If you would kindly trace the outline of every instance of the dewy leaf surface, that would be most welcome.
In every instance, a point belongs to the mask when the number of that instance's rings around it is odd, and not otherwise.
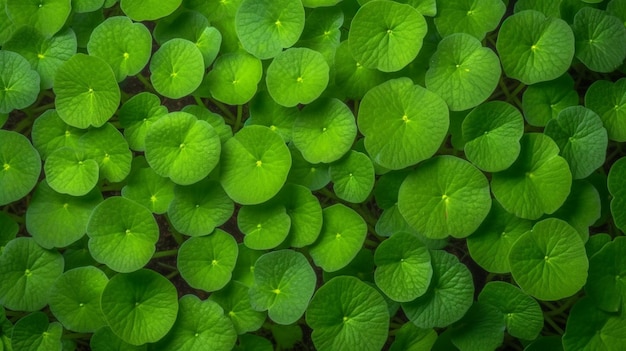
[[[384,298],[372,287],[364,283],[357,278],[349,276],[339,276],[330,280],[317,290],[306,313],[306,322],[313,330],[312,337],[315,347],[319,350],[339,351],[349,349],[355,349],[365,351],[381,350],[386,340],[389,321],[389,315]]]
[[[449,124],[448,109],[445,103],[439,96],[428,90],[416,85],[409,78],[399,78],[385,82],[368,91],[361,103],[357,119],[359,131],[365,136],[365,147],[374,162],[391,169],[400,169],[413,165],[430,157],[437,151],[447,132]]]

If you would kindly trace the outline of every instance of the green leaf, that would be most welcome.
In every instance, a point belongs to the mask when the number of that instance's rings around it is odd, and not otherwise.
[[[77,13],[93,12],[103,7],[105,2],[105,0],[72,0],[72,9]]]
[[[317,290],[306,312],[306,322],[313,329],[312,336],[313,343],[318,350],[360,350],[365,351],[381,350],[387,339],[389,316],[386,303],[382,296],[373,288],[354,277],[346,276],[340,276],[330,280]]]
[[[486,270],[492,273],[506,273],[510,272],[510,268],[508,258],[511,247],[520,236],[532,228],[532,222],[515,216],[504,210],[498,202],[493,202],[491,210],[481,225],[474,234],[467,238],[467,244],[468,250],[473,260]]]
[[[306,47],[319,52],[324,56],[329,65],[334,64],[336,50],[339,45],[341,37],[341,28],[344,22],[344,16],[343,12],[340,7],[327,7],[314,9],[307,15],[304,30],[295,46]]]
[[[528,85],[554,79],[565,73],[571,64],[575,50],[574,34],[568,24],[560,18],[546,17],[543,13],[533,10],[525,10],[517,13],[504,19],[499,32],[496,47],[499,54],[504,71],[507,76],[518,80]]]
[[[402,302],[412,301],[426,292],[431,281],[433,270],[429,251],[415,235],[407,233],[400,232],[383,241],[376,249],[374,258],[376,266],[375,277],[376,285],[390,298],[395,301]]]
[[[43,308],[48,302],[48,293],[57,278],[62,274],[64,266],[64,260],[59,252],[42,249],[32,238],[24,237],[19,237],[7,243],[0,257],[0,279],[3,283],[0,287],[0,304],[9,309],[21,311],[35,311]]]
[[[483,47],[479,40],[468,34],[458,33],[446,37],[440,41],[437,50],[431,58],[430,67],[425,76],[426,87],[444,99],[452,111],[461,111],[477,106],[491,96],[499,82],[501,71],[497,55],[491,49]],[[500,4],[500,0],[495,0]]]
[[[244,334],[239,337],[239,345],[232,350],[239,351],[270,351],[274,350],[273,344],[268,340],[260,336],[252,334]]]
[[[465,142],[464,151],[468,160],[483,171],[496,172],[504,170],[511,166],[519,155],[521,147],[519,141],[524,133],[524,120],[520,112],[513,106],[505,102],[497,101],[491,101],[482,104],[471,111],[463,121],[462,126],[463,138]]]
[[[139,345],[150,342],[154,342],[165,336],[175,323],[179,308],[176,289],[172,283],[160,274],[150,270],[143,269],[132,273],[123,273],[115,275],[110,279],[103,292],[101,300],[102,310],[108,324],[116,335],[126,342],[135,345]]]
[[[609,172],[607,182],[608,190],[613,197],[610,204],[611,213],[616,226],[623,231],[626,230],[626,211],[623,210],[626,209],[626,183],[624,180],[626,176],[626,157],[623,157],[614,162]]]
[[[316,275],[305,256],[292,250],[280,250],[265,254],[256,261],[254,272],[254,283],[249,291],[251,306],[258,311],[267,310],[270,319],[279,324],[286,325],[296,322],[304,313],[315,290],[316,280]]]
[[[83,196],[76,197],[56,192],[43,180],[36,188],[26,212],[26,226],[27,230],[37,243],[43,247],[50,249],[54,247],[65,247],[77,241],[85,235],[90,215],[96,205],[104,200],[100,191],[95,189]]]
[[[626,249],[626,242],[624,237],[616,237],[613,241],[603,246],[589,261],[589,277],[585,286],[585,290],[587,294],[593,301],[598,308],[608,312],[619,312],[623,305],[626,295],[626,286],[622,276],[626,270],[626,260],[624,260]]]
[[[588,7],[584,7],[574,15],[574,22],[572,27],[576,40],[576,58],[580,60],[586,67],[593,71],[600,72],[611,72],[618,68],[623,62],[626,57],[626,28],[621,20],[614,16],[608,15],[605,11]]]
[[[68,270],[56,280],[50,291],[50,309],[52,313],[63,325],[66,329],[81,333],[86,333],[93,332],[106,325],[100,302],[103,291],[109,280],[103,271],[93,266],[86,266]]]
[[[175,184],[167,178],[162,177],[155,173],[152,168],[146,167],[135,170],[129,177],[126,184],[121,191],[121,195],[146,207],[152,212],[156,214],[162,214],[167,212],[168,208],[174,197],[174,192]]]
[[[295,44],[303,31],[305,22],[305,12],[301,1],[297,0],[243,0],[236,13],[235,24],[237,35],[244,49],[260,59],[268,59],[277,56],[284,48],[288,48]]]
[[[31,67],[39,73],[40,78],[41,89],[48,89],[52,88],[55,75],[59,66],[73,56],[77,50],[77,42],[75,33],[69,28],[51,37],[47,37],[34,28],[29,26],[25,26],[20,28],[14,32],[10,39],[3,45],[3,49],[17,53],[21,55],[30,63]]]
[[[242,334],[255,331],[261,328],[266,319],[267,312],[260,312],[253,309],[250,300],[248,292],[249,287],[237,281],[232,281],[221,290],[211,293],[209,300],[214,301],[222,307],[225,315],[229,318],[238,334]],[[262,254],[259,251],[259,256]]]
[[[89,219],[87,226],[87,233],[89,237],[89,251],[95,260],[118,272],[126,273],[138,270],[148,263],[155,251],[155,246],[159,236],[159,229],[156,221],[151,212],[143,206],[131,200],[118,196],[108,198],[95,207]]]
[[[197,182],[206,177],[215,167],[218,163],[221,149],[220,139],[213,127],[209,123],[197,119],[193,114],[178,111],[170,113],[160,118],[150,125],[145,137],[146,159],[155,172],[161,176],[168,177],[176,184],[189,185]]]
[[[156,344],[159,349],[166,350],[194,351],[201,349],[208,349],[218,351],[229,351],[234,347],[237,337],[235,330],[232,324],[225,315],[221,307],[215,302],[208,300],[201,301],[199,298],[193,295],[185,295],[179,299],[179,309],[178,316],[174,325],[168,334]]]
[[[333,98],[329,99],[319,99],[311,104],[304,107],[295,119],[292,131],[293,144],[301,151],[302,155],[306,161],[313,164],[320,163],[330,163],[338,160],[349,151],[355,139],[357,132],[355,117],[349,107],[339,100]]]
[[[528,124],[541,127],[545,126],[550,119],[556,118],[561,111],[568,107],[578,105],[579,99],[578,93],[574,89],[574,81],[570,75],[566,74],[556,79],[539,83],[527,87],[522,96],[522,106],[525,118]]]
[[[187,240],[180,246],[177,262],[177,266],[183,279],[193,288],[200,289],[207,291],[214,291],[223,288],[231,279],[231,275],[236,263],[238,254],[237,244],[234,238],[229,234],[217,228],[211,235],[199,237],[194,237]]]
[[[329,165],[322,163],[316,164],[312,164],[305,160],[299,150],[291,143],[289,148],[292,160],[292,166],[289,171],[287,182],[301,185],[313,190],[318,190],[326,186],[330,181]]]
[[[151,74],[150,78],[155,90],[160,94],[171,99],[178,99],[194,92],[201,84],[205,72],[204,61],[202,54],[196,45],[190,41],[179,38],[175,38],[164,43],[153,55],[149,66]]]
[[[6,0],[6,12],[13,23],[16,27],[27,26],[31,26],[49,38],[56,33],[62,28],[71,12],[71,1],[67,0],[46,0],[45,3],[40,0]]]
[[[351,150],[346,156],[332,164],[329,169],[333,185],[333,189],[335,193],[339,198],[352,203],[360,203],[365,201],[369,196],[374,186],[374,167],[370,159],[365,154]]]
[[[410,322],[406,322],[399,330],[395,337],[394,341],[391,345],[389,351],[430,351],[438,336],[436,332],[432,329],[423,329],[419,328]]]
[[[605,233],[598,233],[589,237],[589,240],[585,243],[585,247],[587,254],[587,256],[591,259],[594,255],[600,251],[605,245],[611,242],[612,238],[609,234]],[[592,264],[590,260],[590,270]]]
[[[131,168],[132,154],[126,141],[120,132],[111,123],[107,123],[99,128],[92,128],[85,134],[80,137],[78,146],[86,152],[86,157],[94,160],[98,163],[100,175],[111,182],[120,182],[126,178],[130,172]]]
[[[93,351],[147,351],[147,344],[137,346],[129,344],[121,339],[107,326],[99,329],[92,335],[89,345]]]
[[[276,102],[281,105],[287,107],[291,107],[301,104],[307,104],[312,102],[319,97],[326,88],[329,81],[329,67],[324,58],[319,52],[306,48],[291,48],[281,52],[275,57],[267,68],[266,77],[267,91]]]
[[[515,337],[526,340],[535,340],[543,328],[543,321],[544,317],[540,305],[536,300],[522,292],[519,288],[507,283],[498,281],[491,281],[484,286],[478,298],[479,302],[491,305],[497,308],[503,315],[508,333]]]
[[[368,91],[360,104],[357,122],[359,130],[365,137],[365,147],[374,162],[384,167],[392,169],[401,169],[418,163],[433,156],[443,141],[449,127],[448,110],[445,103],[438,95],[417,85],[407,78],[398,78],[383,83]]]
[[[503,343],[504,335],[504,317],[496,307],[479,301],[474,303],[463,318],[450,327],[449,331],[452,343],[461,350],[473,350],[477,351],[486,350],[494,350]]]
[[[1,253],[5,245],[9,242],[15,238],[19,230],[19,225],[5,212],[0,212],[0,251]]]
[[[558,155],[559,149],[555,142],[545,134],[529,133],[523,136],[521,140],[521,151],[517,160],[506,170],[492,175],[491,189],[498,202],[508,211],[521,218],[532,219],[537,219],[544,214],[550,214],[556,211],[565,201],[570,192],[572,177],[566,160]]]
[[[284,206],[280,204],[265,204],[255,205],[245,205],[240,208],[237,217],[237,224],[241,232],[245,235],[244,240],[244,244],[248,247],[255,250],[263,250],[275,248],[283,242],[287,237],[289,233],[291,224],[291,220]]]
[[[273,201],[276,201],[284,206],[291,221],[289,232],[287,239],[290,247],[303,247],[311,244],[315,242],[319,235],[322,227],[323,218],[322,209],[319,200],[314,196],[310,190],[303,186],[287,183]]]
[[[254,266],[259,257],[263,255],[266,252],[259,250],[254,250],[249,248],[242,243],[238,244],[239,252],[236,265],[233,271],[233,278],[232,280],[242,284],[249,288],[254,282]]]
[[[495,30],[505,12],[506,8],[505,4],[500,0],[490,0],[486,1],[474,0],[447,0],[438,2],[438,11],[434,21],[438,32],[444,37],[454,33],[467,33],[481,40],[485,37],[486,33]]]
[[[134,21],[146,21],[155,20],[166,16],[174,12],[181,4],[183,0],[120,0],[120,6],[123,12]]]
[[[228,196],[236,202],[245,205],[262,203],[273,197],[282,187],[287,177],[291,164],[291,156],[289,150],[280,136],[269,128],[262,126],[248,126],[242,129],[224,144],[221,156],[220,167],[220,181]]]
[[[588,89],[585,95],[585,106],[598,114],[602,120],[604,126],[607,130],[609,139],[620,142],[626,141],[626,124],[623,119],[626,115],[626,79],[622,78],[613,83],[608,81],[602,80],[595,81]]]
[[[261,79],[263,72],[261,60],[243,51],[236,51],[238,52],[224,54],[219,56],[213,65],[213,68],[206,77],[211,95],[217,100],[230,105],[242,105],[248,102],[254,96],[257,91],[257,86]]]
[[[560,7],[562,0],[519,0],[515,2],[514,9],[515,13],[526,10],[535,10],[543,13],[548,17],[552,17],[561,18],[561,14]]]
[[[299,114],[299,109],[296,107],[285,107],[278,104],[273,100],[267,91],[259,91],[252,99],[248,105],[250,116],[246,121],[247,125],[262,125],[268,127],[282,137],[285,142],[290,142],[292,138],[292,130],[295,121]]]
[[[367,226],[364,220],[358,213],[346,206],[341,204],[336,204],[323,209],[323,225],[318,239],[310,248],[309,252],[315,264],[327,272],[331,272],[336,271],[346,266],[357,254],[364,243],[367,232]]]
[[[532,230],[522,235],[512,246],[509,256],[509,262],[513,278],[526,293],[541,300],[558,300],[573,295],[581,289],[587,280],[588,261],[583,243],[577,231],[564,221],[553,218],[548,218],[535,224]]]
[[[0,130],[0,205],[5,205],[20,199],[28,194],[36,185],[41,172],[41,160],[38,153],[27,138],[16,132],[4,130]]]
[[[87,47],[89,54],[101,58],[108,63],[113,70],[115,74],[117,81],[122,81],[128,76],[133,76],[139,73],[147,64],[150,58],[152,51],[152,42],[150,32],[142,23],[134,23],[127,17],[119,16],[117,17],[110,17],[96,27],[91,34]]]
[[[393,72],[398,71],[408,65],[416,57],[422,46],[422,42],[427,32],[427,25],[423,16],[411,6],[390,1],[373,1],[361,6],[353,18],[348,35],[350,50],[356,61],[368,68],[377,69],[384,72]]]
[[[118,111],[118,117],[121,125],[124,130],[124,135],[128,142],[131,149],[138,151],[145,151],[145,138],[148,130],[151,125],[162,116],[168,113],[167,107],[161,105],[160,97],[148,92],[142,92],[127,100]]]
[[[61,147],[49,155],[44,165],[44,169],[48,185],[56,192],[73,196],[82,196],[87,194],[96,186],[99,176],[99,167],[97,162],[86,155],[83,150],[66,147]]]
[[[437,156],[423,163],[405,179],[399,190],[398,205],[400,212],[410,225],[417,230],[420,234],[432,239],[441,239],[451,236],[458,238],[467,237],[475,231],[488,214],[491,206],[491,200],[488,181],[483,174],[468,162],[453,156]]]
[[[17,109],[22,109],[27,107],[34,103],[40,90],[40,78],[38,73],[32,69],[28,61],[20,55],[11,51],[1,50],[0,53],[0,113],[5,114]]]
[[[57,322],[49,323],[48,318],[46,314],[38,311],[30,314],[18,320],[13,329],[11,337],[11,343],[14,350],[33,351],[61,350],[61,339],[63,332],[62,326]]]
[[[335,56],[334,73],[334,79],[336,90],[338,95],[357,100],[361,99],[370,89],[384,82],[388,78],[386,74],[376,69],[367,68],[360,63],[356,61],[352,54],[348,40],[344,40],[337,48]]]
[[[85,134],[87,130],[76,128],[68,125],[61,119],[56,110],[47,110],[42,114],[36,118],[33,124],[31,136],[33,144],[41,156],[44,160],[53,152],[57,149],[67,146],[71,148],[77,148],[80,137]]]
[[[626,321],[623,314],[613,314],[605,312],[595,307],[591,298],[583,298],[573,306],[569,314],[566,326],[565,333],[562,338],[562,345],[565,350],[598,350],[617,351],[621,349],[626,336],[626,331],[623,326]]]
[[[57,71],[54,82],[55,104],[58,114],[65,123],[75,127],[84,129],[90,126],[100,127],[106,123],[116,111],[120,101],[120,90],[114,73],[108,64],[100,58],[78,53],[62,64]]]
[[[434,249],[431,254],[433,273],[431,283],[426,294],[410,302],[402,303],[402,309],[408,318],[417,326],[421,328],[443,327],[451,324],[460,319],[472,305],[474,287],[471,274],[467,267],[459,261],[457,257],[444,251]]]
[[[222,116],[212,112],[203,106],[195,105],[189,105],[184,107],[181,111],[190,113],[196,116],[200,120],[208,122],[215,130],[220,137],[220,141],[222,145],[229,139],[233,136],[232,130],[231,126],[226,124],[224,119]]]

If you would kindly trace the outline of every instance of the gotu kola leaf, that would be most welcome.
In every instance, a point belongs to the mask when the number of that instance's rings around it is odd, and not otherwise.
[[[626,242],[624,237],[617,237],[612,241],[603,246],[601,250],[591,257],[589,264],[589,277],[585,289],[588,295],[599,308],[608,312],[618,312],[623,305],[626,295],[626,286],[622,277],[626,271],[626,262],[624,259],[626,251]]]
[[[454,33],[467,33],[478,39],[482,40],[487,32],[494,30],[497,26],[505,12],[506,8],[505,4],[500,0],[444,0],[437,3],[437,15],[434,21],[438,32],[444,37]]]
[[[31,351],[58,350],[62,348],[61,338],[63,331],[62,326],[57,322],[48,323],[48,316],[44,313],[39,311],[30,314],[20,319],[13,328],[11,335],[11,342],[13,349],[18,350]]]
[[[611,72],[620,66],[626,57],[626,28],[621,20],[614,16],[608,15],[605,11],[588,7],[583,7],[574,17],[573,29],[576,39],[576,57],[590,69],[597,72]]]
[[[41,172],[41,160],[38,153],[26,137],[16,132],[4,130],[0,130],[0,205],[4,205],[20,199],[29,193],[35,186]]]
[[[155,90],[162,95],[173,99],[177,99],[190,94],[200,86],[204,75],[205,68],[202,54],[195,44],[187,40],[179,38],[175,38],[164,43],[153,55],[150,64],[151,80]]]
[[[580,300],[572,307],[566,324],[565,333],[562,338],[563,350],[599,350],[616,351],[621,350],[626,334],[623,327],[626,322],[623,314],[614,314],[603,311],[596,307],[589,297]]]
[[[585,95],[585,106],[598,114],[602,120],[604,126],[607,130],[609,139],[620,142],[626,141],[626,123],[624,123],[624,118],[626,114],[626,78],[622,78],[614,82],[602,80],[595,81],[588,89]]]
[[[0,114],[8,113],[16,109],[26,108],[35,102],[39,91],[40,77],[35,70],[33,70],[27,60],[19,54],[10,51],[2,50],[0,53]]]

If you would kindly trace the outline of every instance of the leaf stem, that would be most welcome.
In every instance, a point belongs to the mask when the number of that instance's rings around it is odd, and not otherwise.
[[[222,112],[229,120],[231,125],[233,125],[236,119],[232,112],[225,105],[218,101],[212,98],[208,98],[215,106],[219,108]]]
[[[145,77],[140,73],[135,76],[142,84],[143,84],[146,89],[152,91],[152,92],[156,92],[156,91],[152,85],[148,80],[146,77]]]
[[[564,330],[557,325],[550,316],[545,313],[544,314],[544,320],[559,334],[557,335],[562,335],[564,334]]]
[[[240,129],[243,116],[243,105],[237,105],[237,114],[233,129],[233,133],[235,133]]]
[[[155,252],[152,257],[152,259],[156,259],[166,257],[174,256],[178,254],[178,250],[177,249],[173,249],[171,250],[167,250]]]

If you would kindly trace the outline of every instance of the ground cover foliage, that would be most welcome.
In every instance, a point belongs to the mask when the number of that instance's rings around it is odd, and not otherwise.
[[[626,342],[626,238],[626,159],[622,150],[626,135],[626,0],[600,0],[0,0],[0,350],[359,350],[620,350]]]

